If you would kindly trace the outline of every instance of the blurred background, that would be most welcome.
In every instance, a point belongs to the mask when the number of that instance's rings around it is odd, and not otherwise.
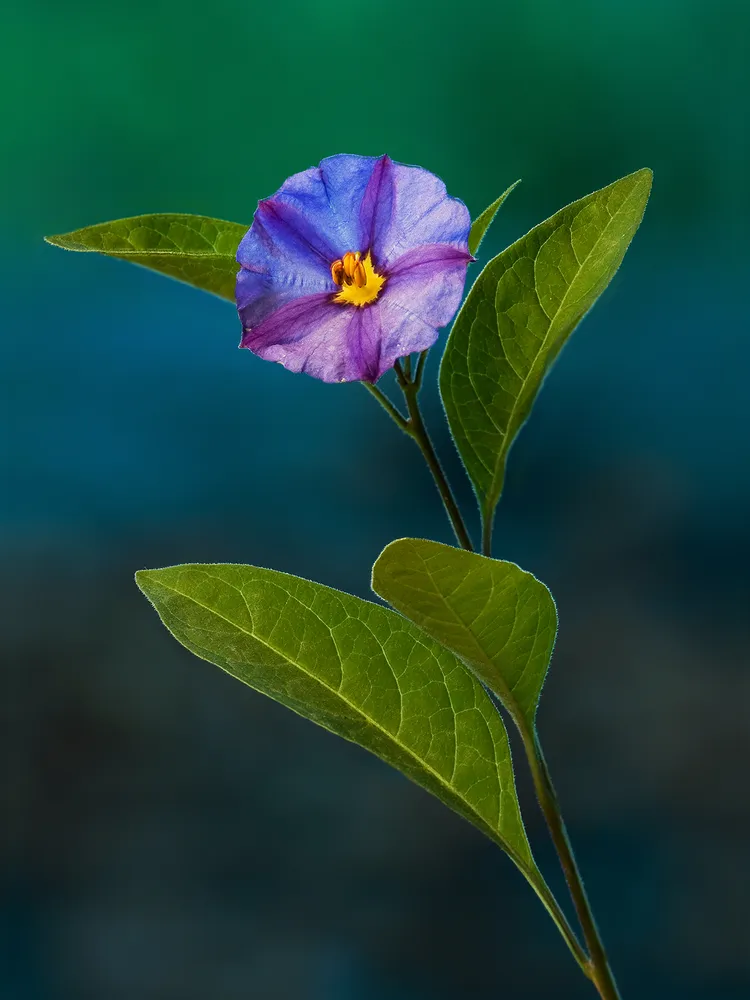
[[[370,565],[386,542],[409,533],[451,541],[438,500],[417,452],[358,385],[327,386],[235,350],[240,332],[231,305],[119,261],[61,252],[42,243],[42,235],[148,211],[185,211],[250,222],[255,206],[289,175],[337,151],[390,155],[438,172],[476,215],[517,177],[523,177],[481,249],[485,260],[568,201],[646,164],[656,172],[646,220],[614,282],[564,351],[512,455],[497,523],[496,552],[541,576],[557,597],[562,628],[539,720],[578,855],[626,999],[727,1000],[750,997],[750,795],[749,791],[750,399],[748,392],[748,4],[726,0],[493,0],[383,0],[364,6],[326,0],[95,3],[90,0],[12,0],[0,15],[1,337],[0,611],[2,615],[0,915],[0,996],[9,1000],[439,1000],[592,996],[547,916],[510,862],[480,834],[380,762],[256,694],[176,646],[132,583],[135,569],[184,561],[237,561],[282,568],[367,597]],[[434,356],[424,400],[436,440],[468,510],[473,502],[440,416]],[[540,862],[558,886],[543,827],[529,802],[528,825]]]

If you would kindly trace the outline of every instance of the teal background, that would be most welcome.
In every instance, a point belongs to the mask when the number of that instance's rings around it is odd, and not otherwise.
[[[540,575],[557,597],[562,628],[540,719],[572,834],[626,999],[732,1000],[750,995],[747,901],[750,885],[748,601],[750,397],[748,393],[748,5],[727,0],[589,0],[504,2],[392,0],[357,5],[309,0],[277,4],[216,0],[200,7],[163,0],[114,4],[25,0],[0,13],[1,363],[0,605],[3,611],[2,790],[0,995],[18,1000],[169,1000],[428,1000],[591,995],[541,908],[508,861],[474,831],[394,773],[188,656],[167,637],[131,582],[134,569],[188,560],[244,561],[292,571],[366,596],[371,562],[390,539],[411,533],[450,541],[433,489],[413,449],[358,386],[326,386],[236,351],[239,328],[231,306],[122,262],[60,252],[42,243],[42,235],[146,211],[186,211],[245,221],[286,176],[338,151],[389,155],[436,171],[476,215],[514,179],[523,177],[482,249],[489,256],[566,202],[644,165],[655,169],[654,193],[643,226],[617,278],[561,357],[513,454],[497,526],[496,551]],[[433,377],[425,405],[462,500],[472,502],[443,427]],[[529,802],[529,829],[542,864],[555,873],[541,825]]]

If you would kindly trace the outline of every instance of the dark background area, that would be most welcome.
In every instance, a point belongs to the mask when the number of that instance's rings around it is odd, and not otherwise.
[[[562,626],[539,721],[581,864],[626,1000],[736,1000],[750,996],[750,853],[749,732],[750,418],[747,283],[749,6],[724,0],[524,0],[512,3],[385,0],[355,6],[324,0],[96,3],[13,0],[0,16],[1,344],[0,607],[2,611],[0,996],[9,1000],[440,1000],[592,996],[549,920],[512,864],[477,832],[380,762],[262,698],[176,646],[132,583],[135,569],[184,561],[240,561],[284,569],[367,597],[370,565],[386,542],[409,533],[450,541],[449,530],[418,454],[358,385],[327,386],[235,350],[240,330],[230,305],[122,262],[54,251],[41,236],[144,211],[188,211],[243,221],[289,175],[339,151],[389,155],[438,172],[475,215],[515,178],[523,177],[482,249],[485,259],[565,203],[644,165],[655,169],[654,191],[644,225],[616,279],[564,351],[512,455],[496,533],[496,553],[538,574],[557,597]],[[425,399],[436,439],[467,506],[472,500],[440,418],[434,357]],[[528,827],[541,864],[556,878],[542,826],[529,802]]]

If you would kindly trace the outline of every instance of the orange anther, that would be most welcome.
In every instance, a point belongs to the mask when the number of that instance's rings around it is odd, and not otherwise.
[[[334,261],[331,265],[331,273],[334,283],[338,285],[342,285],[344,280],[344,265],[341,259]]]
[[[344,273],[350,285],[354,277],[354,272],[360,256],[359,252],[355,253],[351,252],[347,252],[343,258],[343,263]]]
[[[367,282],[367,276],[365,268],[362,262],[358,260],[354,268],[353,279],[355,285],[360,288],[364,287]]]

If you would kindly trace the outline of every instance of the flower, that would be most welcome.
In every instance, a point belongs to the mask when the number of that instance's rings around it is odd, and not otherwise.
[[[387,156],[377,158],[342,154],[324,159],[319,165],[291,176],[273,196],[259,203],[251,228],[239,244],[236,298],[243,331],[240,345],[295,372],[303,372],[327,382],[377,381],[399,358],[429,348],[457,310],[463,293],[467,263],[473,260],[467,245],[471,217],[462,201],[448,196],[443,181],[423,168],[396,163]]]

